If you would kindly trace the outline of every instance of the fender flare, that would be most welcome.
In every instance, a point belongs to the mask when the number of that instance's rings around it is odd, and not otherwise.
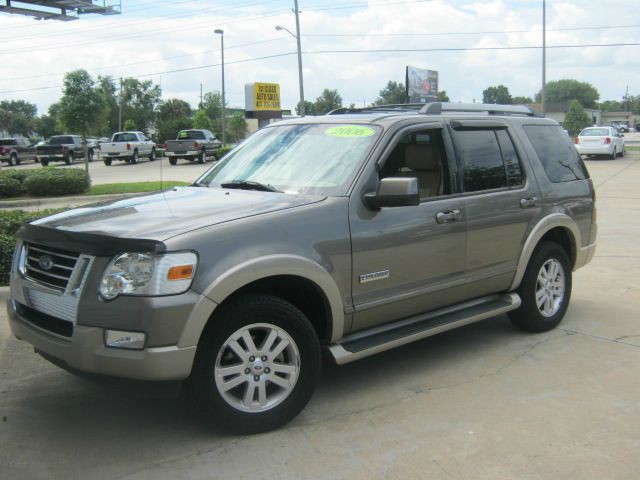
[[[524,244],[517,266],[515,275],[509,290],[512,291],[518,288],[521,282],[530,259],[536,247],[544,235],[551,230],[558,227],[564,228],[570,232],[571,239],[576,250],[575,252],[569,252],[572,259],[575,259],[576,252],[580,247],[581,243],[581,237],[580,232],[574,220],[564,213],[554,213],[545,217],[535,225]]]
[[[201,334],[215,308],[239,289],[255,281],[272,276],[287,275],[305,278],[315,284],[325,296],[329,305],[331,316],[331,342],[336,341],[344,334],[344,309],[341,294],[335,282],[327,270],[319,264],[306,258],[294,255],[277,254],[250,260],[237,265],[217,277],[207,288],[203,290],[201,298],[195,306],[191,313],[178,343],[180,347],[197,345]]]

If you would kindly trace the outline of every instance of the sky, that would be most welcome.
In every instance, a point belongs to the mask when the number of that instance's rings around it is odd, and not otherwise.
[[[181,1],[121,0],[122,14],[110,16],[86,15],[72,22],[34,20],[23,16],[0,13],[0,29],[3,33],[0,48],[0,99],[24,99],[37,105],[39,115],[61,97],[64,72],[79,68],[87,69],[92,76],[132,76],[161,85],[164,99],[179,98],[197,106],[201,83],[205,92],[221,88],[221,38],[213,30],[224,29],[225,80],[226,96],[229,107],[244,107],[245,83],[268,82],[280,84],[282,108],[294,108],[299,99],[298,72],[295,38],[285,31],[275,31],[278,24],[296,33],[293,0]],[[406,65],[439,71],[439,86],[455,102],[481,101],[484,88],[505,84],[512,95],[535,96],[542,83],[542,0],[455,1],[451,0],[299,0],[305,100],[315,101],[324,88],[337,89],[346,107],[353,102],[357,107],[373,102],[389,80],[404,82]],[[590,83],[600,92],[600,100],[621,100],[628,86],[629,95],[640,95],[640,11],[635,0],[546,0],[547,56],[547,81],[570,78]]]

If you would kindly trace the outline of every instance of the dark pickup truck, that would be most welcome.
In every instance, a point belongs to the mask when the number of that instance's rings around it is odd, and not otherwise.
[[[35,147],[31,146],[27,140],[23,138],[6,138],[4,139],[0,139],[0,161],[5,162],[12,166],[18,165],[25,160],[32,160],[37,161]]]
[[[222,144],[216,138],[213,133],[208,130],[202,130],[192,129],[190,130],[183,130],[178,133],[176,140],[167,140],[164,146],[165,154],[169,159],[170,165],[176,165],[179,158],[183,158],[192,161],[196,160],[202,164],[206,163],[207,157],[213,157],[217,159],[217,153]]]
[[[36,154],[43,167],[47,167],[50,162],[60,161],[64,161],[67,165],[71,165],[75,159],[82,159],[84,155],[81,137],[77,135],[58,135],[50,138],[46,145],[36,146]],[[88,152],[89,161],[93,161],[93,148],[89,147]]]

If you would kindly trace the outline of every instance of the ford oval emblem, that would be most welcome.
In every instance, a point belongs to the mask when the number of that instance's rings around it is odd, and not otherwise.
[[[53,268],[54,264],[54,263],[51,257],[47,255],[42,255],[38,260],[38,264],[42,269],[47,271]]]

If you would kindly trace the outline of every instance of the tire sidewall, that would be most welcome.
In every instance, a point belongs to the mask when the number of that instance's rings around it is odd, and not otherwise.
[[[321,364],[320,346],[315,332],[303,313],[294,306],[275,297],[265,295],[245,296],[242,301],[221,307],[221,311],[216,313],[203,333],[198,349],[189,387],[202,412],[210,419],[215,426],[237,433],[256,433],[271,430],[284,424],[297,415],[308,402],[314,390],[319,376]],[[228,404],[219,392],[215,382],[215,363],[220,350],[231,335],[243,327],[257,323],[265,323],[277,326],[287,332],[295,342],[300,356],[300,371],[295,387],[288,397],[279,404],[265,412],[251,413],[238,410]]]
[[[521,307],[516,312],[517,317],[513,323],[527,331],[540,332],[555,328],[564,317],[570,301],[572,286],[572,278],[569,258],[563,248],[554,242],[544,242],[537,247],[530,260],[521,284],[518,290],[522,301]],[[538,308],[536,301],[537,278],[541,268],[549,259],[555,259],[560,263],[563,269],[565,289],[561,306],[553,316],[547,317],[542,314]]]

